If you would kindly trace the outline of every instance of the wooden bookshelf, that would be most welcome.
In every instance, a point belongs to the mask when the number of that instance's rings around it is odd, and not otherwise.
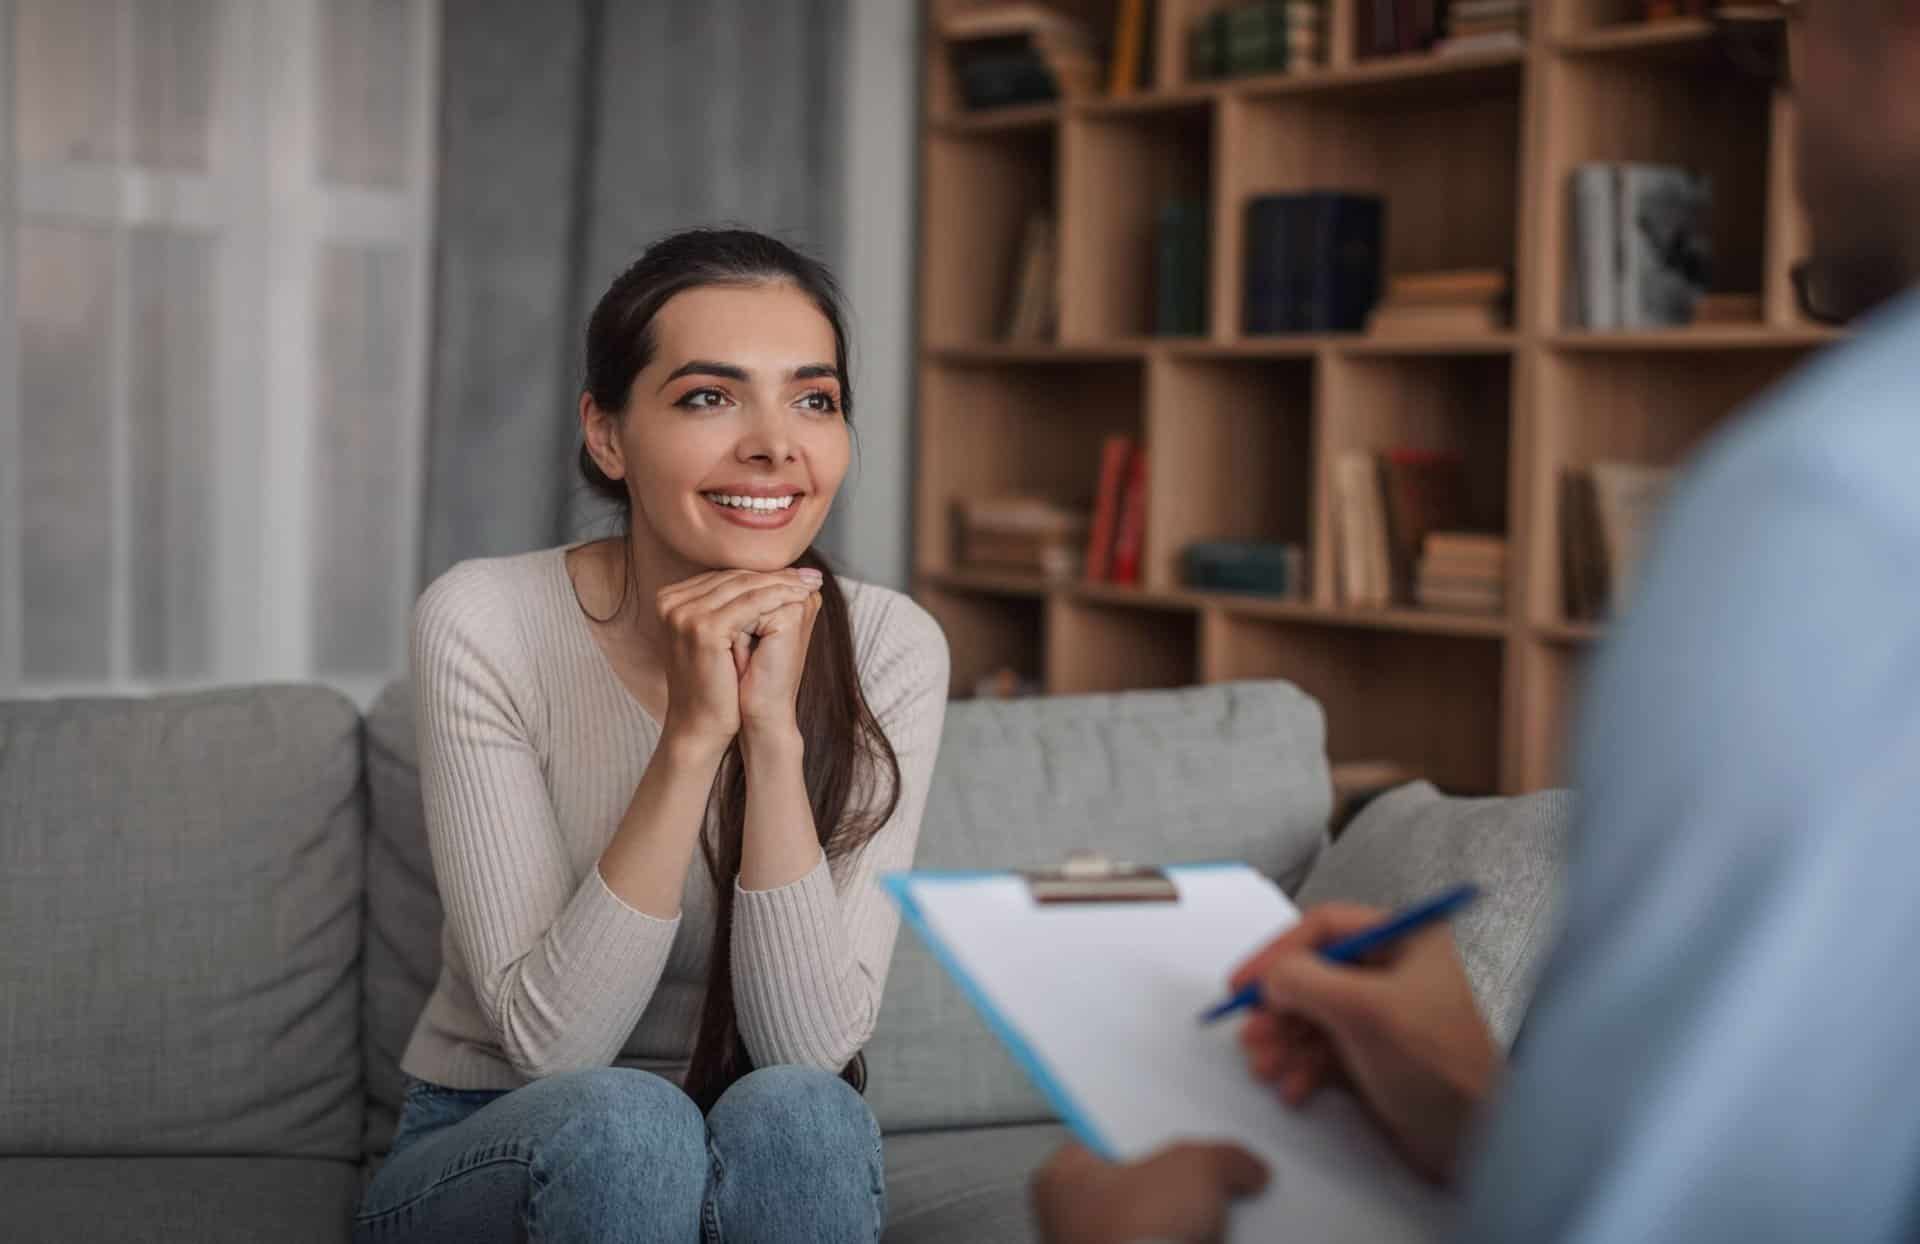
[[[1535,0],[1525,50],[1463,57],[1355,58],[1356,0],[1330,0],[1330,63],[1304,73],[1194,83],[1186,80],[1186,28],[1221,0],[1162,0],[1154,6],[1152,89],[1130,96],[969,115],[959,109],[939,20],[979,0],[927,0],[914,590],[949,632],[956,696],[1007,664],[1058,694],[1288,677],[1323,702],[1335,763],[1397,762],[1453,790],[1516,792],[1561,782],[1563,738],[1600,626],[1563,616],[1556,484],[1563,468],[1605,460],[1679,464],[1735,410],[1836,336],[1797,317],[1788,273],[1805,248],[1805,223],[1793,198],[1792,101],[1732,64],[1705,21],[1634,22],[1635,0]],[[1497,335],[1406,341],[1351,335],[1245,337],[1240,332],[1243,206],[1255,194],[1326,186],[1375,190],[1387,198],[1386,272],[1509,266],[1515,271],[1515,328]],[[1341,606],[1332,580],[1332,463],[1342,450],[1424,445],[1464,453],[1472,487],[1504,521],[1511,552],[1508,610],[1497,617]],[[1649,333],[1587,333],[1565,326],[1568,173],[1585,160],[1646,160],[1698,167],[1714,178],[1716,291],[1760,294],[1762,320]],[[1118,587],[971,571],[953,562],[951,505],[964,496],[1025,491],[1083,504],[1094,494],[1101,438],[1120,431],[1150,446],[1148,525],[1140,586]],[[1209,336],[1153,337],[1153,226],[1158,203],[1175,192],[1209,200]],[[1302,601],[1192,591],[1179,582],[1179,553],[1190,541],[1223,538],[1298,540],[1309,552],[1310,590]],[[1056,341],[1013,345],[998,339],[1023,222],[1041,206],[1059,222]],[[1065,0],[1057,6],[1110,30],[1119,0]]]

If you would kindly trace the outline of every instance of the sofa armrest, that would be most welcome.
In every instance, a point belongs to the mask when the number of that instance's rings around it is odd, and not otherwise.
[[[1451,922],[1468,976],[1489,1025],[1502,1045],[1510,1045],[1525,1014],[1547,950],[1557,932],[1560,888],[1573,802],[1571,791],[1557,790],[1510,798],[1453,799],[1423,780],[1373,799],[1320,857],[1295,898],[1302,908],[1329,901],[1348,901],[1396,909],[1450,885],[1471,880],[1482,888],[1482,898]]]

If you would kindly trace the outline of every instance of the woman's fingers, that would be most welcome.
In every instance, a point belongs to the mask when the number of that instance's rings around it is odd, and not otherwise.
[[[777,582],[749,588],[728,598],[725,604],[710,610],[685,605],[669,616],[668,622],[676,633],[690,638],[701,646],[714,649],[731,648],[738,633],[759,633],[763,619],[786,606],[800,607],[810,590],[802,584]]]
[[[1322,946],[1372,927],[1387,916],[1383,910],[1355,904],[1329,903],[1308,909],[1291,929],[1241,964],[1230,977],[1230,988],[1238,989],[1266,975],[1268,968],[1277,960]]]
[[[800,591],[810,591],[815,588],[807,575],[798,570],[791,570],[767,573],[751,571],[731,570],[698,577],[687,584],[699,584],[684,591],[668,590],[662,593],[661,614],[664,618],[675,613],[695,616],[723,608],[746,593],[766,586],[785,585]]]

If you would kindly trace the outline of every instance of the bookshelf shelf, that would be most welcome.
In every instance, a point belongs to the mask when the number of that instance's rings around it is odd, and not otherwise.
[[[1751,325],[1716,325],[1650,332],[1596,332],[1568,331],[1552,334],[1546,343],[1555,350],[1577,353],[1634,353],[1655,351],[1692,352],[1743,350],[1778,350],[1797,351],[1818,348],[1843,339],[1844,333],[1813,325],[1802,328],[1782,328],[1759,324]]]
[[[1570,56],[1676,56],[1691,59],[1710,49],[1714,31],[1708,20],[1696,18],[1677,18],[1662,21],[1625,23],[1573,35],[1558,40],[1555,46],[1564,54]]]
[[[1153,6],[1151,79],[1135,94],[968,115],[961,111],[938,20],[984,0],[930,0],[922,177],[915,587],[953,644],[956,696],[1008,666],[1053,694],[1283,676],[1323,703],[1336,764],[1396,763],[1452,790],[1523,791],[1562,781],[1562,739],[1601,624],[1568,621],[1561,569],[1560,478],[1598,464],[1679,465],[1736,410],[1840,334],[1798,318],[1787,273],[1807,245],[1793,190],[1794,104],[1728,56],[1706,20],[1638,21],[1639,0],[1534,0],[1526,48],[1469,56],[1356,57],[1362,0],[1329,0],[1329,64],[1300,74],[1189,81],[1185,32],[1219,0],[1163,0]],[[1387,200],[1384,276],[1491,267],[1513,272],[1516,319],[1508,332],[1401,339],[1350,334],[1244,335],[1245,204],[1257,195],[1329,188],[1376,192]],[[1713,184],[1714,293],[1760,295],[1759,321],[1647,332],[1581,333],[1562,320],[1570,268],[1567,177],[1587,161],[1674,163],[1707,173]],[[1451,450],[1465,462],[1474,508],[1509,540],[1508,608],[1498,616],[1345,606],[1336,593],[1334,466],[1340,455],[1395,449]],[[1140,585],[1115,586],[971,569],[955,563],[952,506],[962,498],[1019,493],[1088,506],[1097,490],[1101,442],[1120,433],[1148,448],[1148,502]],[[1156,226],[1163,204],[1176,196],[1205,201],[1208,226],[1205,336],[1156,336]],[[1182,549],[1213,538],[1297,542],[1308,552],[1304,598],[1193,590],[1182,581]],[[1058,221],[1054,340],[1015,344],[1002,339],[1022,234],[1037,211]],[[1105,34],[1122,10],[1121,0],[1051,0]]]

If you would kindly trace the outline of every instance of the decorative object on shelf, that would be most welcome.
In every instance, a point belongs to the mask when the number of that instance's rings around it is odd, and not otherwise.
[[[1204,198],[1178,196],[1163,200],[1157,215],[1156,236],[1155,333],[1161,336],[1202,336],[1207,332],[1208,204]]]
[[[1440,55],[1466,55],[1525,50],[1529,6],[1528,0],[1453,0],[1446,5],[1442,19],[1444,35],[1432,44],[1433,53]]]
[[[1190,544],[1182,552],[1182,578],[1185,585],[1196,590],[1242,592],[1294,600],[1304,599],[1308,593],[1304,551],[1298,544],[1243,541],[1203,541]]]
[[[1042,210],[1031,215],[1023,232],[1014,263],[1004,336],[1010,342],[1043,342],[1052,338],[1057,320],[1057,250],[1054,218]]]
[[[1601,620],[1621,614],[1630,602],[1634,577],[1674,477],[1674,469],[1618,461],[1593,463],[1589,468],[1568,468],[1562,475],[1561,498],[1564,604],[1570,620]]]
[[[1367,318],[1368,335],[1387,338],[1429,338],[1482,335],[1503,332],[1511,325],[1511,280],[1508,273],[1495,268],[1404,274],[1390,279],[1385,297]]]
[[[1706,176],[1676,167],[1646,164],[1589,163],[1576,167],[1570,175],[1573,230],[1570,251],[1572,270],[1568,316],[1574,326],[1591,330],[1678,327],[1692,322],[1697,300],[1707,292],[1712,256],[1709,219],[1712,205],[1711,182]]]
[[[1147,88],[1153,79],[1153,0],[1120,0],[1114,24],[1114,33],[1107,85],[1107,95],[1117,98],[1127,97]]]
[[[1189,76],[1200,81],[1237,76],[1297,72],[1325,64],[1326,0],[1244,0],[1196,17],[1189,29]]]
[[[1466,613],[1499,614],[1505,609],[1508,568],[1508,543],[1505,537],[1494,533],[1436,531],[1428,533],[1423,542],[1414,587],[1414,603],[1421,608]]]
[[[1245,334],[1360,332],[1379,297],[1386,207],[1380,196],[1331,191],[1256,196],[1247,202],[1244,322]]]
[[[1379,471],[1371,455],[1361,452],[1341,453],[1334,466],[1334,533],[1336,549],[1336,598],[1341,605],[1360,608],[1387,608],[1392,600],[1391,552]]]
[[[980,677],[972,688],[974,697],[984,699],[1012,699],[1042,694],[1042,685],[1038,680],[1027,676],[1009,666],[1003,666]]]
[[[1074,578],[1082,573],[1082,561],[1090,519],[1084,510],[1063,506],[1042,497],[1008,496],[961,500],[954,503],[958,563],[968,567],[1032,574],[1048,578]]]
[[[974,110],[1092,97],[1099,89],[1101,64],[1086,24],[1043,3],[995,3],[946,18],[941,29],[949,48],[964,107]]]

